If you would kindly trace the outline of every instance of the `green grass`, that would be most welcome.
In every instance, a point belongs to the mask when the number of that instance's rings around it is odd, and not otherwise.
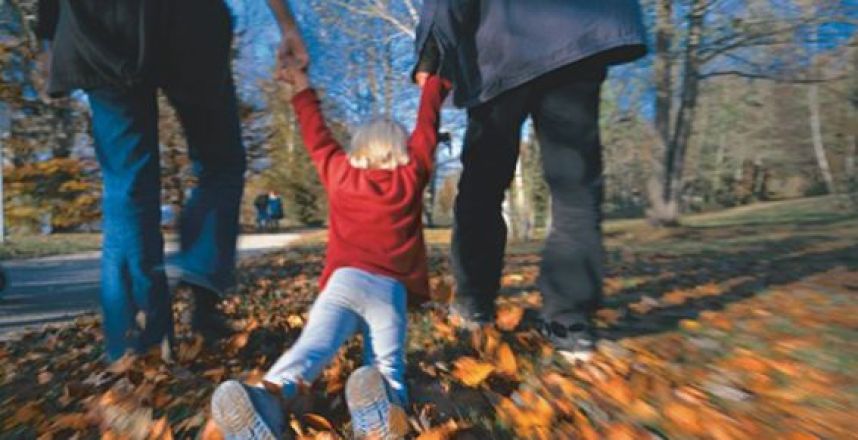
[[[847,196],[829,196],[778,202],[762,203],[711,213],[691,215],[681,218],[682,225],[676,228],[653,228],[643,219],[607,221],[604,226],[609,248],[633,246],[639,250],[666,251],[681,253],[692,252],[718,251],[737,246],[750,246],[770,239],[776,234],[788,233],[795,237],[799,237],[822,233],[841,234],[845,231],[844,240],[858,241],[858,208],[850,204]],[[0,247],[0,260],[43,257],[99,250],[101,245],[101,234],[76,233],[9,237]],[[450,229],[433,229],[427,231],[427,243],[432,246],[449,246]],[[326,231],[319,231],[308,235],[295,246],[317,246],[326,243]],[[512,244],[508,250],[512,253],[537,252],[541,247],[541,240],[531,242]],[[771,230],[761,235],[761,226],[772,226]],[[539,230],[536,235],[540,237],[545,233]]]
[[[101,246],[101,234],[93,233],[75,233],[69,234],[35,235],[9,237],[0,247],[0,260],[31,258],[59,255],[99,250]]]

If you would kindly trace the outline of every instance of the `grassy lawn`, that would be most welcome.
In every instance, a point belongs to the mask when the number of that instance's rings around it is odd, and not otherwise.
[[[607,221],[604,226],[609,245],[620,241],[641,243],[656,242],[659,247],[667,237],[683,238],[683,234],[710,229],[738,232],[743,228],[770,225],[785,225],[794,224],[806,229],[807,224],[819,224],[852,220],[858,222],[858,213],[847,205],[847,197],[821,197],[794,201],[764,203],[712,213],[687,216],[683,218],[681,227],[670,229],[651,228],[643,219]],[[0,245],[0,260],[31,258],[60,255],[99,250],[101,246],[101,235],[96,233],[74,233],[65,234],[14,236],[7,239],[6,243]],[[441,247],[449,245],[451,234],[450,228],[426,229],[426,240],[428,245]],[[324,244],[326,240],[326,231],[320,230],[307,234],[296,246],[314,247]],[[539,244],[536,240],[532,243],[514,243],[509,247],[512,253],[533,251]],[[537,236],[542,235],[542,231],[537,231]],[[702,246],[707,244],[697,243]]]
[[[6,242],[0,245],[0,260],[32,258],[99,250],[101,246],[101,234],[93,233],[75,233],[73,234],[35,235],[25,236],[15,236],[8,238]]]

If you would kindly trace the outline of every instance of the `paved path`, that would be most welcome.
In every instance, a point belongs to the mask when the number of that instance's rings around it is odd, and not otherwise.
[[[15,333],[29,327],[36,327],[46,324],[68,321],[81,314],[98,310],[98,285],[100,273],[100,251],[69,255],[25,260],[6,261],[2,263],[11,281],[9,291],[0,301],[0,340],[9,338]],[[284,233],[282,234],[248,235],[240,237],[239,244],[240,257],[283,248],[301,237],[302,233]],[[170,253],[175,251],[175,244],[169,243],[166,248],[169,262]]]

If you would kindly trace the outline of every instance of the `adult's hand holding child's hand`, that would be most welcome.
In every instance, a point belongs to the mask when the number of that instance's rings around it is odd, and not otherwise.
[[[275,76],[277,80],[290,85],[289,89],[292,95],[302,92],[310,87],[309,79],[307,73],[300,67],[296,64],[290,63],[287,67],[278,69]]]

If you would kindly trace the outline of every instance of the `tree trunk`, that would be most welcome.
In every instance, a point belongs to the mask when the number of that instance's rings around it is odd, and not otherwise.
[[[713,170],[711,176],[711,181],[713,197],[716,197],[721,188],[722,179],[721,176],[721,167],[723,166],[727,139],[728,130],[722,128],[717,145],[716,144],[715,162],[713,166]]]
[[[391,44],[389,41],[384,44],[384,60],[383,65],[384,71],[383,75],[384,87],[383,94],[384,92],[384,114],[390,117],[393,113],[393,87],[394,77]]]
[[[664,198],[666,175],[665,161],[666,147],[669,141],[670,131],[672,87],[672,67],[671,48],[673,35],[672,6],[672,0],[659,0],[656,5],[655,58],[653,66],[654,82],[656,87],[655,110],[655,131],[649,152],[650,156],[651,172],[647,187],[650,203],[649,218],[655,222],[666,214],[667,208],[664,204]]]
[[[830,195],[836,192],[833,177],[828,159],[826,153],[822,133],[820,108],[818,87],[815,83],[809,86],[808,93],[809,116],[813,148],[817,163],[827,191]]]
[[[688,144],[692,131],[699,90],[699,72],[701,62],[699,52],[707,4],[704,0],[692,0],[690,8],[687,42],[684,54],[684,65],[679,108],[676,113],[672,135],[665,144],[667,149],[662,182],[658,185],[661,189],[660,202],[653,207],[650,218],[658,224],[667,226],[676,225],[680,214],[679,204],[682,193],[682,181]],[[659,4],[659,21],[664,6]],[[665,140],[664,134],[660,132],[661,138]],[[659,107],[657,113],[664,110]]]
[[[855,137],[857,136],[853,134],[849,136],[850,140],[849,144],[849,148],[846,155],[845,166],[845,172],[847,179],[852,180],[856,179],[856,159],[856,155],[858,155],[858,138]]]

